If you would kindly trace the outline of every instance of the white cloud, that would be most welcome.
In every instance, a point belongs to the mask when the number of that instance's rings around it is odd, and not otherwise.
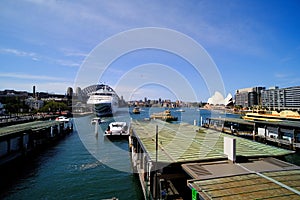
[[[33,80],[31,81],[38,80],[55,81],[66,81],[66,78],[59,77],[55,77],[39,75],[24,74],[18,73],[0,73],[0,77],[11,78],[24,79]]]
[[[61,59],[57,59],[46,56],[42,56],[37,54],[33,52],[29,52],[23,51],[16,49],[6,48],[2,48],[1,50],[0,48],[0,53],[9,54],[11,54],[20,57],[29,57],[34,61],[41,61],[41,60],[53,62],[63,66],[78,67],[81,65],[81,61],[77,62],[72,60]],[[84,56],[87,54],[80,54],[79,52],[77,53],[69,53],[69,56]]]
[[[16,49],[6,48],[2,48],[1,50],[0,48],[0,52],[3,53],[8,54],[12,54],[16,56],[25,57],[29,57],[36,61],[39,60],[38,55],[36,53],[32,52],[27,52]]]
[[[289,78],[290,76],[290,74],[284,73],[276,73],[274,74],[275,78],[279,79],[278,78],[280,79],[283,78]]]
[[[60,60],[53,60],[60,65],[64,66],[75,67],[80,67],[81,63],[82,62],[78,62],[71,60],[64,60],[58,59]]]
[[[49,82],[45,82],[41,83],[42,82],[28,83],[10,82],[3,82],[3,83],[0,81],[1,88],[0,89],[10,89],[22,91],[28,91],[28,92],[32,91],[32,88],[35,84],[36,88],[36,91],[39,92],[44,92],[60,94],[65,94],[67,90],[67,88],[71,86],[72,88],[72,83],[68,82],[52,82],[54,81]]]
[[[125,28],[124,21],[116,20],[115,21],[114,16],[118,16],[125,10],[122,6],[117,10],[110,10],[114,8],[109,1],[101,1],[101,3],[92,1],[87,2],[63,1],[57,1],[53,0],[48,1],[36,0],[29,0],[29,2],[36,6],[39,6],[46,10],[45,14],[53,15],[48,20],[54,22],[58,20],[63,20],[65,23],[57,23],[55,26],[60,27],[55,30],[59,30],[61,34],[65,34],[61,30],[68,31],[72,31],[74,27],[80,27],[80,28],[89,26],[90,28],[94,28],[95,24],[98,27],[105,27],[105,30],[115,30],[121,27]],[[119,2],[116,4],[120,4],[125,5],[129,3],[123,2]],[[80,32],[81,36],[84,36],[84,32]],[[112,13],[118,13],[117,15],[113,15]],[[66,29],[66,27],[71,27],[71,29]],[[86,32],[90,32],[87,29]],[[102,33],[104,30],[102,28]]]
[[[64,48],[60,50],[64,53],[65,56],[72,57],[86,57],[90,54],[89,53],[83,52],[76,50],[68,49]]]

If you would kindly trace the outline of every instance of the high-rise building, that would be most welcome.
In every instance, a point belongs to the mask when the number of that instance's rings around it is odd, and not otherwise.
[[[300,86],[296,86],[294,87],[283,88],[273,87],[262,91],[262,106],[269,109],[270,110],[276,110],[295,109],[300,110]]]
[[[37,97],[36,96],[36,89],[34,85],[33,87],[33,98]]]
[[[68,87],[67,92],[67,97],[72,97],[73,95],[73,91],[72,87]]]
[[[265,89],[265,87],[253,87],[249,88],[245,88],[236,90],[235,97],[235,105],[238,105],[244,107],[250,107],[261,104],[261,91]]]

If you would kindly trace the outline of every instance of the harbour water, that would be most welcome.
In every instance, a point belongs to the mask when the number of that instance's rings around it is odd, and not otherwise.
[[[141,108],[141,114],[130,114],[132,108],[122,108],[114,117],[108,118],[103,118],[104,122],[100,124],[97,128],[91,124],[91,119],[95,116],[89,116],[78,118],[74,120],[75,127],[73,133],[53,146],[40,152],[25,162],[14,167],[11,167],[4,172],[1,168],[0,177],[0,199],[108,199],[114,197],[121,199],[143,199],[139,181],[137,177],[131,173],[131,164],[129,159],[128,144],[126,140],[109,141],[103,137],[103,133],[109,123],[113,121],[123,121],[130,122],[130,118],[136,119],[147,118],[154,112],[161,112],[164,108]],[[238,115],[219,113],[221,112],[212,112],[205,110],[198,110],[195,108],[184,108],[184,112],[179,112],[172,108],[172,114],[178,117],[179,121],[174,123],[185,122],[193,124],[196,119],[198,126],[201,116],[203,120],[207,117],[239,117]],[[300,159],[298,155],[287,158],[294,163],[298,164]]]

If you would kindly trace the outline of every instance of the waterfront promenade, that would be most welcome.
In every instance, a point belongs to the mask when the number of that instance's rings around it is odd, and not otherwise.
[[[6,126],[23,123],[39,120],[49,120],[54,119],[58,116],[60,115],[56,114],[50,114],[44,113],[40,113],[38,114],[18,114],[6,115],[0,116],[0,127]]]

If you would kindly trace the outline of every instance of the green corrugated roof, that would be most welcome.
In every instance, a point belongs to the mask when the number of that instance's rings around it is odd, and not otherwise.
[[[61,122],[55,121],[33,121],[35,122],[30,122],[14,125],[3,127],[0,128],[0,136],[3,136],[8,135],[13,133],[22,132],[28,130],[37,130],[42,129],[55,125],[59,124]]]
[[[208,199],[299,199],[300,179],[300,170],[291,170],[289,171],[267,172],[260,175],[254,173],[242,175],[225,177],[216,178],[205,180],[195,180],[190,183],[191,187],[196,189],[198,193],[200,193],[203,198]]]
[[[236,138],[236,156],[254,157],[275,156],[279,156],[293,153],[293,151],[283,149],[267,145],[242,138],[229,135],[209,129],[206,129],[187,124],[172,124],[163,122],[159,120],[152,120],[150,121],[132,121],[131,126],[135,136],[139,139],[141,144],[149,155],[151,160],[155,160],[155,138],[156,124],[158,127],[158,133],[159,137],[158,140],[159,146],[158,157],[158,161],[170,163],[194,161],[217,159],[223,159],[228,157],[223,154],[223,141],[225,136]]]

